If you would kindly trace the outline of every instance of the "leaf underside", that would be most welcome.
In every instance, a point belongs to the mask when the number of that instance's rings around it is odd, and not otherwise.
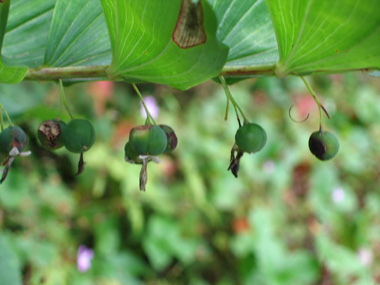
[[[278,60],[278,49],[275,34],[267,6],[264,0],[244,1],[234,0],[230,1],[218,0],[209,0],[212,4],[217,17],[219,26],[217,33],[218,39],[228,46],[230,50],[226,64],[226,67],[238,69],[247,67],[252,68],[260,68],[274,65]]]
[[[14,66],[11,64],[9,64],[6,58],[2,56],[0,56],[0,83],[5,83],[12,84],[20,82],[24,77],[27,71],[27,67]],[[0,2],[0,55],[3,46],[3,41],[6,29],[8,16],[9,12],[10,0],[5,0],[4,2]]]
[[[21,274],[21,270],[17,261],[17,259],[15,255],[11,249],[10,249],[8,244],[7,244],[2,236],[0,236],[0,283],[3,284],[13,284],[15,285],[22,284]]]
[[[50,25],[56,0],[35,0],[31,1],[19,0],[12,0],[10,9],[10,13],[7,26],[2,55],[9,59],[10,62],[15,65],[25,65],[31,68],[37,67],[43,64],[44,60],[44,56],[48,39]]]
[[[57,0],[56,6],[54,10],[45,56],[45,60],[44,65],[57,67],[68,66],[103,65],[108,65],[111,61],[111,48],[108,35],[107,28],[102,8],[98,0],[83,0],[79,1],[65,0]]]
[[[329,73],[371,68],[380,69],[380,14],[376,8],[378,4],[377,0],[286,0],[267,0],[270,11],[275,28],[279,48],[280,60],[276,70],[279,75],[296,74],[300,75],[324,72]]]
[[[216,40],[216,21],[215,16],[207,2],[202,1],[204,27],[207,39],[205,43],[191,48],[183,49],[177,46],[172,37],[180,11],[181,1],[177,0],[173,1],[161,0],[152,1],[146,0],[115,1],[110,0],[102,0],[112,46],[113,60],[108,72],[112,78],[122,78],[127,81],[139,81],[152,82],[170,85],[179,89],[187,89],[219,74],[227,58],[228,49]]]
[[[110,65],[107,71],[110,79],[131,82],[152,82],[170,85],[180,89],[189,88],[217,75],[222,71],[227,75],[244,78],[251,76],[275,74],[280,77],[288,75],[303,75],[319,73],[338,73],[353,70],[380,69],[380,15],[377,11],[377,0],[254,0],[250,1],[236,0],[204,0],[200,2],[192,0],[122,0],[85,0],[81,1],[59,0],[12,0],[8,24],[4,16],[0,17],[0,24],[6,31],[1,51],[0,70],[0,83],[16,83],[23,80],[28,68]],[[182,4],[188,8],[201,6],[201,10],[191,9],[179,18]],[[0,6],[9,5],[10,0],[5,0]]]

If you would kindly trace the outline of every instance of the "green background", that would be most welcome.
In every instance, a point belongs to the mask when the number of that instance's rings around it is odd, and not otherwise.
[[[23,127],[29,136],[28,149],[34,153],[28,157],[17,157],[7,179],[0,188],[0,260],[11,260],[11,264],[0,263],[0,284],[3,278],[2,270],[30,284],[85,284],[323,284],[372,284],[380,278],[379,248],[380,216],[379,182],[380,86],[379,80],[359,73],[308,78],[331,116],[330,120],[324,118],[324,127],[339,137],[340,151],[332,161],[320,162],[308,151],[308,137],[318,128],[319,122],[317,107],[299,78],[276,79],[271,77],[244,81],[230,87],[232,93],[251,121],[259,124],[266,130],[268,137],[267,145],[257,154],[243,155],[238,180],[227,170],[230,152],[238,125],[231,107],[228,121],[224,121],[226,100],[222,87],[211,81],[183,92],[159,85],[138,85],[144,96],[154,95],[161,111],[156,121],[173,126],[179,139],[178,147],[172,154],[162,156],[161,164],[149,164],[147,192],[140,192],[138,183],[140,167],[124,162],[123,149],[131,127],[144,123],[138,99],[130,85],[122,83],[108,85],[80,84],[66,88],[67,98],[76,116],[87,118],[94,124],[97,134],[96,144],[85,154],[86,168],[82,175],[75,177],[78,156],[63,149],[53,152],[42,149],[36,140],[36,131],[41,121],[57,117],[59,107],[59,94],[56,84],[25,83],[12,86],[0,84],[0,100],[7,109],[15,123]],[[76,263],[77,248],[83,244],[95,251],[91,269],[84,273],[77,272]],[[293,122],[287,113],[292,104],[291,117],[299,122],[310,112],[309,119],[303,123]],[[333,194],[342,195],[334,202]]]

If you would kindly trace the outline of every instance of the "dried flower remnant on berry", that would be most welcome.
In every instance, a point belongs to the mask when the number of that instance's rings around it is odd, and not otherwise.
[[[37,135],[39,140],[43,146],[49,149],[57,149],[63,146],[64,145],[62,133],[63,129],[66,125],[67,124],[62,121],[56,120],[49,120],[45,121],[39,126]]]

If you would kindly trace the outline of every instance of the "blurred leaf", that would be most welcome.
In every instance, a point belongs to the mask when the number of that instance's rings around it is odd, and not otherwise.
[[[316,167],[313,172],[311,179],[312,186],[310,196],[309,198],[312,204],[315,208],[315,214],[323,221],[328,221],[334,213],[334,207],[326,207],[326,205],[333,205],[333,201],[332,196],[334,188],[340,186],[338,182],[336,169],[331,165],[324,164],[322,161],[317,164],[324,167]]]
[[[177,223],[172,220],[158,216],[153,216],[148,223],[148,231],[143,241],[143,245],[153,266],[158,270],[161,270],[169,264],[173,257],[179,258],[185,265],[194,259],[195,251],[197,246],[197,242],[191,239],[182,237],[180,232],[178,223]]]
[[[346,284],[350,282],[354,278],[358,278],[360,277],[366,279],[370,276],[367,269],[360,262],[359,258],[356,253],[338,244],[334,244],[328,237],[327,235],[322,234],[317,236],[316,243],[317,249],[321,259],[327,264],[328,268],[337,274],[338,278],[342,284]],[[366,284],[359,281],[358,284]]]
[[[4,106],[11,117],[22,115],[26,112],[37,107],[37,106],[41,106],[44,93],[47,89],[40,85],[30,84],[32,85],[27,84],[11,85],[2,84],[0,87],[0,98],[1,102]]]
[[[172,37],[180,10],[181,0],[169,1],[157,1],[141,0],[123,1],[101,0],[105,14],[111,41],[113,59],[107,74],[116,79],[121,77],[128,82],[144,81],[170,85],[179,89],[186,89],[218,75],[227,59],[228,49],[220,44],[216,38],[217,23],[213,11],[207,2],[202,1],[203,13],[203,23],[207,36],[206,42],[197,46],[185,49],[180,48],[173,42]]]
[[[377,90],[367,87],[362,86],[357,90],[357,94],[354,98],[353,106],[354,106],[360,120],[366,123],[376,122],[380,120],[380,100],[377,94]]]
[[[28,183],[24,177],[23,172],[14,170],[14,165],[9,171],[7,179],[1,184],[0,195],[0,200],[1,204],[10,209],[15,208],[19,208],[19,206],[26,197],[27,199],[30,188]],[[18,161],[13,162],[18,164]],[[22,157],[18,157],[17,160],[21,158]]]
[[[375,0],[366,0],[358,2],[357,0],[339,0],[332,2],[328,0],[312,1],[294,0],[296,1],[281,0],[275,1],[267,0],[275,29],[279,47],[280,59],[276,72],[280,77],[289,74],[305,75],[315,72],[325,72],[334,73],[347,71],[355,69],[380,68],[380,58],[379,54],[380,44],[380,15],[374,7],[379,3]]]
[[[96,252],[103,255],[107,255],[116,252],[119,246],[120,241],[117,229],[117,224],[116,220],[112,219],[106,219],[98,224],[94,230],[96,237]]]
[[[8,244],[6,244],[5,240],[0,235],[0,284],[11,284],[13,285],[22,284],[21,274],[21,270],[18,263],[17,259],[15,255],[10,248]]]
[[[318,264],[311,254],[303,250],[294,251],[290,254],[288,253],[280,239],[276,238],[275,231],[277,223],[275,214],[270,212],[270,210],[262,208],[252,212],[250,216],[250,221],[255,230],[253,246],[258,258],[258,265],[265,277],[268,284],[310,284],[316,281],[318,276],[319,268]]]
[[[108,65],[111,61],[111,49],[106,25],[102,8],[98,0],[75,1],[65,0],[57,0],[53,15],[45,57],[45,65],[57,67],[57,66],[80,65]]]
[[[128,284],[135,285],[142,283],[138,281],[137,276],[141,275],[145,277],[148,275],[149,269],[143,264],[141,260],[137,258],[134,254],[128,251],[125,251],[116,253],[115,252],[104,257],[100,257],[95,254],[95,257],[93,261],[93,265],[91,270],[97,278],[101,284]],[[82,284],[80,279],[77,279],[78,284]]]

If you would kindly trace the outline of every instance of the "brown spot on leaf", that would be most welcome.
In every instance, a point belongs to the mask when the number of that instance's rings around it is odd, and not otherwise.
[[[191,0],[183,0],[182,3],[179,15],[172,37],[173,41],[181,48],[185,49],[197,46],[206,42],[206,33],[203,24],[203,10],[201,0],[195,3]]]

